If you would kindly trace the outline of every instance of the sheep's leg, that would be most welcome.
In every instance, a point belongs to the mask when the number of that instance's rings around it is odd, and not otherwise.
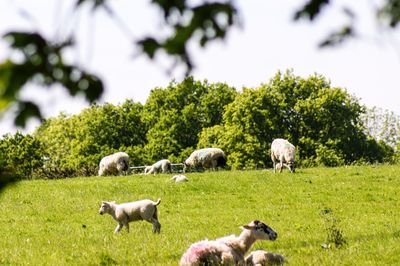
[[[293,171],[291,170],[288,164],[284,164],[285,167],[291,172]]]
[[[273,154],[271,154],[271,159],[273,163],[273,170],[275,174],[276,172],[276,162],[275,158]]]
[[[114,233],[119,233],[123,226],[123,224],[122,223],[118,223],[117,227],[115,229]]]
[[[160,233],[161,225],[158,221],[158,220],[153,217],[145,221],[149,221],[147,222],[152,223],[153,227],[153,233]]]
[[[129,223],[128,222],[124,222],[124,225],[126,229],[127,233],[129,233]]]

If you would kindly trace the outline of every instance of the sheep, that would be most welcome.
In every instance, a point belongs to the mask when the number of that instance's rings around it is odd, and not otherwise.
[[[287,167],[290,171],[292,173],[296,172],[295,171],[295,146],[288,141],[284,139],[274,139],[271,145],[271,158],[273,162],[274,173],[276,172],[276,168],[279,167],[279,172],[283,172],[282,171],[283,166]],[[279,162],[277,166],[276,162],[279,161]]]
[[[216,169],[218,167],[225,167],[227,162],[226,157],[224,153],[221,149],[217,148],[205,148],[203,149],[196,150],[185,160],[184,165],[183,172],[186,172],[187,168],[192,168],[199,167]]]
[[[129,222],[136,221],[144,220],[148,222],[153,224],[153,233],[160,233],[161,225],[158,220],[157,207],[160,203],[162,199],[159,199],[155,202],[149,199],[139,200],[139,201],[117,204],[115,201],[111,202],[103,201],[99,210],[99,214],[102,215],[106,213],[110,214],[118,223],[117,227],[115,229],[114,233],[119,233],[123,226],[125,226],[127,232],[129,233]]]
[[[188,178],[186,176],[182,175],[176,175],[174,176],[170,179],[176,182],[187,182],[188,180]]]
[[[256,240],[270,240],[274,241],[277,237],[277,233],[266,224],[257,220],[241,227],[242,231],[239,236],[232,235],[215,239],[217,240],[205,240],[192,244],[182,256],[179,264],[180,266],[215,265],[245,265],[244,257],[247,251],[249,250]]]
[[[280,265],[284,263],[285,259],[283,255],[275,253],[273,253],[261,250],[255,250],[257,251],[252,251],[245,259],[246,265],[251,266],[257,266],[276,265]]]
[[[164,159],[157,162],[150,166],[147,166],[145,169],[144,173],[147,174],[168,173],[167,172],[171,173],[172,171],[171,167],[171,163],[169,160],[165,159]]]
[[[118,152],[113,154],[106,156],[102,158],[99,164],[99,168],[98,175],[101,176],[109,175],[120,174],[124,171],[128,171],[129,169],[129,156],[127,153],[123,152]]]

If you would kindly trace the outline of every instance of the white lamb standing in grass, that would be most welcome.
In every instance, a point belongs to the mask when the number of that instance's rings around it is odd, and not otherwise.
[[[274,241],[277,237],[277,233],[266,224],[257,220],[241,227],[242,231],[239,236],[232,235],[216,239],[217,240],[205,240],[194,243],[189,248],[183,255],[180,260],[179,266],[219,265],[245,265],[244,256],[254,243],[258,240],[270,240]]]
[[[170,179],[176,182],[187,182],[188,180],[188,178],[186,176],[182,175],[176,175],[174,176]]]
[[[295,172],[295,156],[296,152],[295,150],[295,146],[288,141],[284,139],[274,139],[271,145],[271,158],[273,162],[274,173],[275,171],[276,173],[276,168],[279,167],[279,172],[283,172],[282,171],[283,166],[287,167],[292,173]],[[279,162],[278,164],[276,163]]]
[[[185,160],[184,165],[183,172],[185,172],[187,168],[192,168],[199,167],[217,169],[217,167],[225,167],[227,161],[226,157],[224,153],[221,149],[217,148],[204,148],[202,149],[196,150]]]
[[[161,225],[158,220],[157,208],[156,206],[160,204],[161,200],[159,199],[155,202],[149,199],[139,200],[139,201],[117,204],[115,201],[111,202],[103,201],[99,210],[99,214],[102,215],[106,213],[110,214],[118,223],[117,227],[115,229],[114,233],[119,233],[124,225],[128,233],[129,231],[129,222],[138,221],[143,220],[153,224],[153,233],[160,233]]]
[[[129,169],[129,156],[127,153],[123,152],[118,152],[113,154],[106,156],[102,158],[99,164],[99,170],[98,175],[101,176],[109,175],[122,174],[123,171],[128,171]]]
[[[147,166],[145,169],[144,173],[146,174],[169,173],[167,172],[171,173],[172,171],[171,166],[171,162],[169,161],[170,160],[164,159],[157,162],[150,166]]]
[[[280,265],[284,263],[285,259],[283,255],[275,253],[268,252],[263,250],[255,250],[257,251],[253,251],[246,257],[245,261],[247,266],[259,266],[276,265]]]

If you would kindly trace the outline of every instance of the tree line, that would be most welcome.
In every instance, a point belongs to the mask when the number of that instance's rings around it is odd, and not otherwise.
[[[211,83],[188,77],[181,82],[172,81],[166,88],[156,88],[152,90],[146,102],[142,104],[129,99],[118,105],[107,103],[103,105],[94,104],[75,115],[61,113],[56,117],[47,119],[31,134],[6,134],[0,141],[0,170],[2,174],[11,173],[21,179],[40,178],[56,178],[95,175],[101,158],[116,151],[123,151],[130,154],[130,165],[148,165],[166,157],[173,162],[183,162],[194,149],[206,147],[218,147],[224,150],[228,159],[228,165],[234,169],[255,169],[271,167],[270,146],[273,138],[286,138],[297,147],[297,164],[304,167],[320,165],[327,166],[339,166],[349,164],[396,162],[396,146],[372,135],[371,123],[366,123],[366,118],[377,117],[366,115],[368,109],[360,104],[359,100],[343,89],[332,87],[326,78],[317,74],[304,78],[294,75],[292,71],[278,72],[268,83],[262,84],[255,88],[243,88],[240,92],[225,83]],[[392,130],[390,134],[399,134]]]

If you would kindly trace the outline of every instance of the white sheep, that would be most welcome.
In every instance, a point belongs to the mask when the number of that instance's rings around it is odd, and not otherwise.
[[[206,168],[211,168],[215,170],[218,167],[225,167],[227,161],[226,157],[224,153],[221,149],[217,148],[206,148],[202,149],[196,150],[185,160],[184,165],[183,172],[184,172],[189,168],[201,167]]]
[[[245,259],[246,265],[249,266],[257,266],[276,265],[280,265],[284,263],[285,259],[283,255],[275,253],[268,252],[263,250],[255,250],[257,251],[252,251]]]
[[[99,164],[99,169],[98,174],[99,176],[110,175],[120,174],[124,171],[128,171],[129,169],[129,156],[127,153],[123,152],[118,152],[113,154],[106,156],[102,158]]]
[[[265,223],[255,220],[248,224],[241,227],[242,231],[239,236],[232,235],[216,239],[217,240],[205,240],[192,244],[186,252],[181,257],[179,265],[181,266],[214,265],[245,265],[244,256],[254,243],[257,240],[270,240],[274,241],[277,237],[277,233],[267,225]]]
[[[171,167],[171,163],[169,160],[165,159],[164,159],[157,162],[150,166],[147,166],[145,169],[144,173],[146,174],[169,173],[167,172],[171,173],[172,172]]]
[[[274,173],[275,171],[276,173],[276,168],[279,167],[279,172],[283,172],[282,171],[283,166],[287,167],[292,173],[295,172],[295,156],[296,152],[295,150],[295,146],[288,141],[284,139],[274,139],[271,145],[271,158],[273,162]],[[278,165],[277,166],[277,161],[279,161]]]
[[[188,180],[188,178],[186,176],[182,175],[176,175],[174,176],[170,179],[176,182],[187,182]]]
[[[156,206],[160,204],[161,200],[159,199],[155,202],[147,199],[137,201],[119,204],[115,202],[111,202],[103,201],[99,210],[99,214],[102,215],[106,213],[110,214],[118,223],[117,227],[115,229],[114,233],[119,233],[124,225],[128,233],[129,231],[129,222],[143,220],[153,224],[153,233],[160,233],[161,225],[158,220],[157,208]]]

